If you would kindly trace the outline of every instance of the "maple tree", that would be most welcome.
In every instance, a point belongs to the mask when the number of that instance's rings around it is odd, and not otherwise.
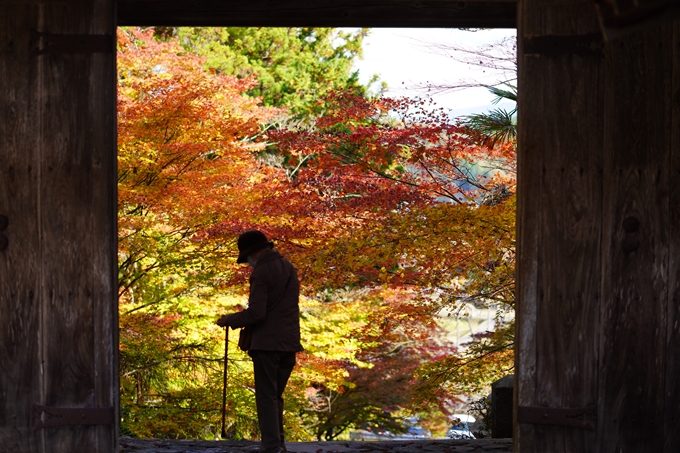
[[[404,420],[397,415],[408,406],[412,398],[413,374],[419,365],[448,349],[444,343],[441,330],[426,313],[419,313],[419,308],[408,302],[410,296],[397,290],[365,291],[343,291],[321,305],[322,310],[316,312],[323,324],[317,325],[323,329],[334,328],[326,322],[328,317],[334,318],[338,312],[344,313],[342,328],[350,330],[340,337],[343,342],[336,346],[346,350],[335,359],[345,358],[341,363],[344,374],[340,380],[330,380],[325,376],[308,376],[312,385],[306,389],[307,403],[302,410],[302,418],[317,440],[332,440],[346,433],[348,429],[359,426],[373,425],[396,432],[404,431]],[[313,357],[326,356],[329,348],[315,340],[316,336],[310,338],[306,353]]]
[[[433,316],[442,309],[461,310],[467,303],[498,308],[499,316],[513,312],[514,288],[515,144],[511,136],[498,140],[490,140],[467,125],[451,121],[444,114],[427,110],[423,103],[406,100],[370,99],[347,92],[329,97],[328,114],[317,122],[314,130],[270,131],[269,136],[277,147],[269,147],[272,153],[283,156],[280,160],[297,186],[315,196],[316,216],[325,205],[330,212],[348,205],[345,218],[330,222],[332,233],[318,232],[324,246],[304,249],[298,261],[307,264],[304,274],[322,287],[388,285],[397,288],[416,288],[419,304]],[[465,353],[451,352],[448,357],[424,363],[418,374],[421,383],[417,388],[422,402],[445,398],[446,394],[477,392],[512,369],[512,321],[494,332],[477,337]]]
[[[201,233],[224,217],[240,218],[246,177],[252,170],[252,154],[258,150],[257,140],[262,122],[276,112],[261,107],[257,100],[244,95],[254,81],[213,74],[202,68],[203,58],[188,54],[175,42],[158,42],[153,37],[153,30],[120,30],[118,35],[119,113],[118,205],[119,233],[119,296],[121,332],[121,397],[124,428],[137,436],[188,437],[200,435],[207,420],[219,413],[219,404],[213,390],[221,381],[216,353],[219,342],[216,330],[207,335],[201,331],[211,319],[201,303],[215,284],[215,278],[230,273],[222,243],[205,239]],[[242,418],[241,432],[254,432],[256,424],[251,414]],[[248,392],[241,392],[239,400],[248,400]]]
[[[204,69],[202,58],[185,53],[174,41],[163,42],[153,39],[153,30],[121,30],[119,37],[119,260],[121,343],[121,391],[123,431],[136,436],[169,437],[211,437],[219,418],[220,354],[220,335],[211,324],[219,311],[233,310],[234,302],[215,304],[216,288],[230,288],[244,273],[235,269],[232,258],[233,238],[249,225],[242,212],[252,212],[254,220],[260,215],[257,203],[265,198],[268,177],[282,172],[257,160],[259,128],[268,117],[279,112],[259,107],[257,100],[244,95],[253,82],[220,75]],[[250,438],[257,436],[252,397],[252,376],[241,353],[229,362],[232,375],[229,396],[229,422],[237,437]],[[342,361],[354,359],[352,349],[331,360],[309,356],[305,370],[314,380],[331,386],[343,379]],[[304,394],[308,380],[297,378],[295,386]],[[300,426],[295,438],[305,438],[305,430]],[[287,426],[296,426],[295,417],[288,417]],[[304,399],[291,398],[292,403],[306,404]],[[317,331],[312,343],[322,337]],[[206,310],[206,300],[211,300],[210,309]]]
[[[514,143],[508,142],[492,147],[478,145],[478,139],[440,113],[422,117],[424,110],[409,111],[411,101],[382,99],[370,101],[358,95],[344,93],[328,102],[338,102],[328,115],[318,120],[316,131],[296,130],[269,131],[270,140],[277,144],[271,150],[279,159],[297,190],[290,203],[297,203],[295,197],[305,196],[304,203],[313,202],[313,212],[304,209],[302,202],[294,208],[306,225],[321,217],[328,222],[315,224],[316,234],[326,247],[315,247],[316,257],[299,260],[311,264],[305,271],[306,278],[318,279],[316,285],[379,284],[385,283],[437,287],[436,281],[462,274],[459,266],[480,269],[496,255],[511,252],[513,231]],[[445,253],[449,255],[437,262],[430,261],[431,255]],[[339,210],[346,214],[339,218],[327,219]],[[507,299],[511,292],[505,291],[499,297]],[[271,204],[279,206],[281,200],[274,198]],[[388,116],[388,112],[400,114],[400,117]],[[334,272],[326,272],[331,265]]]
[[[259,106],[256,100],[243,95],[254,81],[216,75],[201,69],[202,58],[186,54],[177,44],[155,42],[151,30],[119,32],[119,100],[118,104],[119,120],[118,196],[119,204],[119,265],[120,295],[126,303],[141,298],[140,291],[160,292],[155,296],[145,293],[143,299],[149,304],[176,296],[216,271],[210,267],[222,256],[218,245],[200,241],[200,232],[224,218],[240,214],[247,175],[253,171],[250,155],[256,151],[260,123],[274,113]],[[183,277],[159,281],[170,270]]]
[[[464,303],[487,304],[511,311],[513,302],[514,234],[514,141],[492,141],[419,101],[368,97],[363,88],[330,92],[307,106],[319,114],[303,123],[278,122],[286,111],[264,107],[252,91],[258,80],[231,76],[206,66],[204,58],[181,47],[178,39],[154,39],[154,30],[127,29],[119,31],[119,268],[121,323],[121,408],[124,432],[137,436],[214,438],[219,425],[224,332],[213,324],[217,316],[244,302],[248,269],[234,264],[235,238],[242,231],[256,227],[266,233],[299,269],[303,287],[301,327],[305,348],[287,390],[285,422],[290,439],[333,438],[362,423],[376,423],[399,430],[401,413],[445,414],[460,393],[477,391],[512,362],[510,325],[479,338],[466,352],[455,351],[436,322],[441,309],[460,310]],[[257,438],[251,370],[245,355],[229,344],[228,426],[237,438]]]

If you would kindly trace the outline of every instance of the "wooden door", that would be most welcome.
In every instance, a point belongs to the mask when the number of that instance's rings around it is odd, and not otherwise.
[[[516,452],[680,452],[680,396],[676,383],[680,377],[678,307],[680,188],[679,109],[680,105],[678,24],[660,22],[640,30],[620,30],[610,42],[603,41],[594,3],[578,1],[521,0],[519,14],[520,57],[519,108],[518,298],[517,325]]]
[[[7,247],[0,251],[0,451],[13,453],[56,452],[114,452],[117,444],[117,359],[115,145],[115,20],[112,0],[81,1],[71,0],[56,2],[0,1],[0,184],[0,214],[7,217],[7,225],[1,233],[7,240]]]

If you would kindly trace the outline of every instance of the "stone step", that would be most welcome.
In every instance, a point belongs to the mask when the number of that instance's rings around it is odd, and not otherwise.
[[[372,442],[368,441],[301,442],[294,442],[286,443],[289,453],[345,453],[349,452],[366,453],[458,453],[473,452],[512,453],[512,439],[486,439],[466,440],[438,439],[436,440],[389,441]],[[121,437],[119,443],[119,453],[253,453],[258,446],[259,442],[245,441],[206,441],[184,440],[136,439],[125,437]]]

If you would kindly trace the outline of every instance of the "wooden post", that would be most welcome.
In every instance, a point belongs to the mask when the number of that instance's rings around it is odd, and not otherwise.
[[[680,450],[680,386],[676,385],[680,378],[680,354],[678,354],[678,345],[680,345],[680,258],[680,190],[678,183],[680,179],[680,21],[673,24],[672,35],[672,56],[673,60],[671,85],[670,108],[671,149],[669,167],[669,225],[669,245],[668,318],[666,324],[667,333],[664,348],[667,358],[665,370],[665,394],[664,398],[665,408],[663,437],[665,441],[664,446],[664,452],[676,451]]]
[[[517,406],[563,408],[585,407],[597,402],[598,314],[601,297],[600,279],[601,261],[599,256],[602,212],[602,103],[603,57],[601,40],[593,6],[584,3],[525,0],[519,4],[519,56],[518,255],[516,361],[515,389]],[[515,450],[523,452],[595,452],[595,433],[573,427],[524,423],[516,411],[515,417],[520,423],[515,431]]]
[[[675,182],[680,175],[679,125],[680,102],[678,24],[658,24],[641,31],[621,32],[614,41],[603,42],[592,3],[575,1],[522,0],[519,12],[520,57],[517,347],[515,452],[671,452],[680,450],[680,392],[676,389],[680,371],[677,348],[680,337],[678,300],[680,189]],[[573,418],[559,416],[568,410],[589,409],[581,413],[590,422],[576,427]]]
[[[117,372],[115,112],[115,21],[113,0],[51,2],[0,2],[0,193],[0,214],[6,215],[9,223],[4,232],[9,244],[0,257],[0,451],[15,452],[116,452],[118,424]],[[34,403],[52,408],[106,408],[105,414],[84,411],[83,423],[95,422],[107,424],[58,426],[33,430],[41,420],[48,424],[50,418],[34,409]]]
[[[666,351],[668,327],[669,291],[669,259],[678,260],[680,256],[670,249],[670,212],[680,209],[669,205],[671,190],[678,194],[678,187],[671,189],[671,157],[679,153],[671,148],[671,108],[673,100],[671,93],[673,54],[672,23],[625,35],[607,44],[606,52],[605,88],[602,258],[603,262],[600,340],[598,426],[598,452],[633,451],[643,453],[678,451],[680,445],[664,450],[664,424],[678,417],[680,408],[671,408],[672,412],[664,414],[666,386],[676,387],[679,375],[665,377],[666,361],[678,351]]]

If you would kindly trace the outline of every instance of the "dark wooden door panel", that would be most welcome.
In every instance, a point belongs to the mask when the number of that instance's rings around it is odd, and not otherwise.
[[[115,52],[113,1],[102,0],[93,2],[60,2],[48,3],[0,2],[0,116],[0,214],[8,215],[8,248],[0,253],[0,445],[0,451],[33,452],[115,451],[118,423],[103,425],[56,427],[32,430],[42,415],[32,407],[37,404],[53,407],[117,407],[117,352],[115,174]],[[78,43],[91,34],[98,46],[83,46]]]
[[[519,160],[518,246],[519,250],[517,332],[517,404],[522,407],[579,408],[595,404],[597,400],[597,372],[598,350],[597,314],[600,301],[600,284],[601,262],[599,257],[602,210],[602,100],[603,62],[601,53],[594,51],[583,52],[578,43],[599,35],[599,27],[593,13],[589,16],[583,13],[583,6],[566,2],[528,2],[520,3]],[[595,432],[567,426],[524,423],[520,415],[516,439],[516,451],[537,452],[595,451]]]
[[[41,319],[39,250],[36,246],[40,237],[38,219],[39,141],[35,129],[37,86],[36,67],[29,64],[31,49],[29,34],[33,16],[37,7],[20,9],[7,3],[0,3],[0,70],[2,83],[0,83],[0,148],[0,214],[7,215],[8,223],[4,233],[8,238],[8,248],[0,253],[0,451],[38,451],[39,440],[32,431],[33,410],[28,401],[39,401],[42,395],[39,384],[41,348],[39,343]]]
[[[666,346],[669,270],[669,201],[671,149],[671,133],[672,27],[671,23],[625,36],[608,44],[606,50],[605,111],[605,149],[603,251],[603,293],[601,313],[600,399],[598,425],[600,452],[619,452],[623,448],[642,453],[663,451],[664,390],[665,386]]]
[[[665,390],[664,447],[664,452],[680,451],[680,387],[677,383],[680,376],[680,221],[680,156],[680,23],[676,22],[673,27],[672,36],[672,66],[670,127],[671,131],[670,165],[669,172],[670,183],[669,188],[669,219],[670,223],[669,252],[669,285],[668,316],[666,324],[667,332],[665,347],[666,358],[665,381]]]
[[[678,25],[666,22],[620,35],[615,40],[597,43],[598,26],[592,22],[594,5],[583,2],[525,1],[520,4],[520,59],[518,251],[517,398],[521,414],[534,414],[525,407],[570,408],[596,405],[596,430],[592,432],[568,427],[519,420],[515,449],[521,452],[620,452],[671,452],[680,450],[678,375],[677,343],[680,336],[678,300],[678,238],[680,217],[678,115],[680,108]]]
[[[520,52],[517,357],[516,401],[521,407],[573,408],[577,411],[551,411],[551,424],[535,423],[535,409],[519,411],[533,415],[516,429],[516,452],[680,451],[679,328],[680,174],[680,33],[678,24],[656,26],[637,32],[626,24],[624,34],[604,24],[609,37],[621,37],[605,45],[602,41],[593,2],[578,0],[523,0],[519,6]],[[3,232],[10,242],[0,257],[0,451],[27,452],[115,451],[117,432],[117,364],[116,265],[114,0],[88,2],[0,2],[0,213],[10,220]],[[517,22],[514,2],[391,1],[212,1],[118,0],[117,5],[122,25],[154,25],[512,27]],[[34,406],[116,408],[102,411],[101,424],[32,429],[38,418]],[[597,430],[560,425],[562,417],[596,404]],[[655,2],[673,7],[678,2]]]

